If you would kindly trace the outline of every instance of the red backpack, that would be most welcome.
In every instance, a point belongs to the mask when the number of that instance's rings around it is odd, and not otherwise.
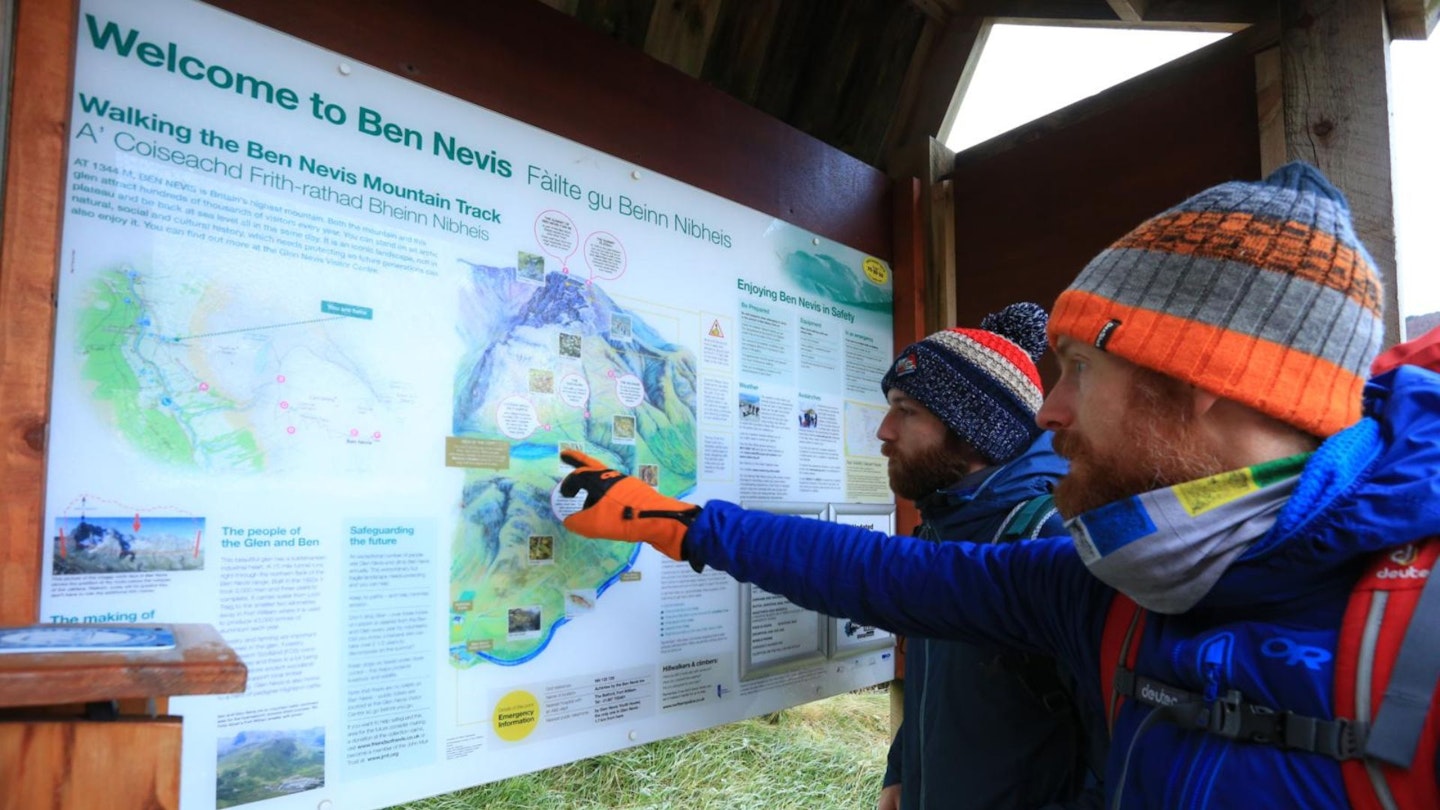
[[[1108,612],[1102,638],[1100,683],[1107,696],[1106,721],[1111,730],[1124,699],[1135,699],[1153,706],[1189,705],[1208,713],[1199,725],[1220,736],[1324,754],[1339,760],[1350,806],[1367,810],[1403,808],[1440,808],[1440,790],[1436,783],[1435,760],[1440,731],[1440,715],[1434,699],[1440,674],[1440,587],[1432,584],[1439,576],[1432,576],[1440,550],[1440,538],[1432,538],[1379,553],[1352,590],[1337,642],[1334,692],[1336,720],[1315,719],[1248,703],[1235,691],[1220,699],[1213,710],[1188,692],[1135,674],[1134,668],[1147,614],[1129,597],[1117,593]]]

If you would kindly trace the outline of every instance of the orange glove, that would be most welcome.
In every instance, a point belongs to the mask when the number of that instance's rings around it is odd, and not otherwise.
[[[597,460],[583,453],[567,450],[561,453],[561,459],[576,469],[562,480],[559,492],[566,497],[574,497],[582,488],[586,493],[583,509],[564,519],[564,528],[586,537],[648,543],[672,560],[683,561],[682,540],[701,508],[663,495],[643,482],[605,466]]]

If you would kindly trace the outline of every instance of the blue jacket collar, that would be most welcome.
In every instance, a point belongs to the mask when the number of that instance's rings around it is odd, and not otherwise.
[[[1005,464],[992,466],[966,476],[955,484],[916,501],[916,505],[926,522],[943,523],[946,517],[964,507],[968,515],[1008,514],[1015,504],[1049,490],[1053,481],[1067,470],[1067,463],[1053,452],[1051,432],[1046,431],[1041,433],[1021,455]]]

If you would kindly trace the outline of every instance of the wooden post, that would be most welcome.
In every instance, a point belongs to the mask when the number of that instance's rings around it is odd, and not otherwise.
[[[933,298],[933,287],[928,271],[928,246],[926,236],[925,201],[927,194],[923,181],[913,177],[896,179],[893,190],[895,233],[894,283],[893,287],[894,305],[894,347],[897,352],[927,334],[928,300]],[[912,502],[897,498],[896,531],[903,534],[910,533],[919,522],[919,515]]]
[[[12,94],[0,242],[0,365],[0,481],[5,507],[0,514],[0,625],[28,624],[37,620],[44,531],[42,511],[57,273],[65,181],[64,163],[69,110],[73,47],[76,37],[77,0],[19,0],[15,23],[16,34],[12,82],[23,91]]]
[[[1287,159],[1308,161],[1327,175],[1348,197],[1357,234],[1375,261],[1384,290],[1386,345],[1395,343],[1401,337],[1395,256],[1394,207],[1388,89],[1389,37],[1383,0],[1281,0],[1281,54],[1284,94],[1283,116]]]
[[[954,244],[954,218],[952,189],[948,177],[953,172],[955,154],[933,138],[927,138],[901,149],[888,159],[891,177],[914,177],[920,180],[920,221],[924,238],[923,267],[924,282],[919,291],[924,309],[924,318],[910,340],[902,342],[897,333],[897,349],[934,331],[956,325],[957,286]],[[897,308],[900,303],[897,289]]]

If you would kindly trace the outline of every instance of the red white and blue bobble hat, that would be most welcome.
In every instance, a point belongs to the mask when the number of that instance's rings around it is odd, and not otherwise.
[[[1026,302],[1011,305],[983,319],[979,329],[953,328],[937,332],[903,349],[881,382],[885,394],[896,387],[923,405],[965,441],[994,463],[1005,463],[1022,453],[1041,431],[1035,420],[1045,394],[1035,363],[1046,350],[1047,315],[1040,305]]]

